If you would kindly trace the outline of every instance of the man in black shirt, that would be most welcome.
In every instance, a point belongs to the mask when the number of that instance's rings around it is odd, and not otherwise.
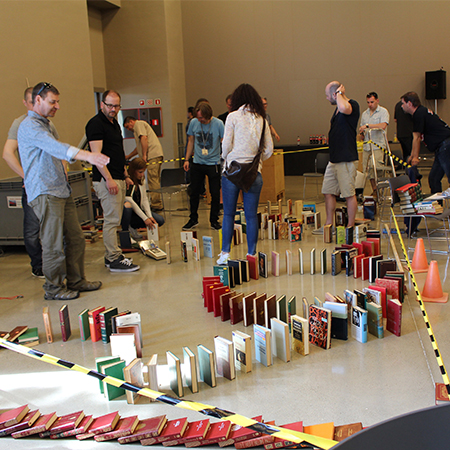
[[[450,182],[450,128],[446,123],[430,110],[421,104],[418,94],[415,92],[409,91],[401,97],[403,111],[411,115],[413,119],[413,139],[412,152],[407,162],[414,166],[419,163],[419,156],[421,137],[429,150],[435,153],[435,159],[429,175],[429,185],[432,193],[442,192],[442,186],[441,181],[445,173]]]
[[[358,156],[356,142],[357,126],[360,113],[359,104],[354,100],[349,99],[345,94],[345,87],[337,81],[333,81],[326,86],[325,92],[327,100],[336,107],[331,120],[329,135],[329,141],[330,161],[327,166],[324,176],[322,191],[325,197],[326,217],[325,225],[333,224],[333,220],[336,206],[336,196],[342,195],[346,199],[348,214],[348,227],[354,226],[357,209],[357,201],[355,193],[355,185],[358,162]],[[322,228],[312,233],[317,234],[324,233]]]
[[[125,165],[125,157],[122,133],[116,117],[120,109],[120,95],[116,91],[108,90],[102,95],[101,111],[86,124],[86,134],[91,151],[106,154],[110,159],[110,163],[103,167],[93,166],[93,181],[94,189],[101,203],[104,218],[103,227],[103,240],[105,247],[105,266],[109,268],[111,272],[130,272],[138,270],[139,266],[132,263],[132,260],[124,257],[117,241],[117,230],[121,222],[125,199],[126,185],[133,184],[127,173]]]

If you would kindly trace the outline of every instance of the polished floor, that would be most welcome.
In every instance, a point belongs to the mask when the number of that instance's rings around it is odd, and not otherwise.
[[[386,331],[383,340],[370,335],[365,345],[351,338],[347,341],[333,340],[329,351],[312,346],[309,355],[304,357],[294,353],[289,364],[276,359],[272,367],[265,367],[254,361],[252,373],[238,373],[234,381],[218,378],[217,387],[211,388],[201,382],[198,394],[186,393],[185,399],[212,405],[250,417],[261,414],[265,420],[275,420],[278,425],[301,420],[306,425],[332,421],[337,425],[361,421],[366,427],[404,413],[434,405],[434,383],[442,380],[420,309],[411,286],[403,307],[402,337],[397,337]],[[201,295],[202,277],[212,275],[215,259],[205,258],[195,262],[190,253],[188,263],[182,262],[179,247],[181,226],[187,221],[188,211],[166,212],[167,223],[161,229],[161,243],[170,240],[172,248],[172,263],[151,260],[138,253],[133,254],[134,261],[141,265],[141,271],[129,274],[111,273],[103,266],[103,242],[87,245],[85,262],[88,280],[102,280],[104,286],[97,292],[83,293],[79,299],[68,302],[71,317],[72,337],[63,343],[59,329],[58,310],[63,302],[43,301],[42,281],[32,277],[27,255],[23,249],[5,248],[0,261],[1,297],[24,296],[20,299],[0,301],[0,330],[10,330],[19,324],[39,328],[41,343],[36,349],[89,368],[95,368],[95,357],[110,355],[110,346],[101,342],[80,341],[77,316],[83,309],[104,305],[141,312],[145,361],[157,352],[161,364],[159,382],[161,391],[172,395],[164,374],[167,350],[181,357],[183,345],[195,350],[198,343],[213,349],[213,339],[216,334],[230,339],[233,328],[252,333],[241,324],[233,326],[205,312]],[[123,417],[136,414],[142,419],[166,413],[169,419],[187,417],[192,421],[202,419],[202,415],[163,404],[128,405],[125,400],[107,401],[99,392],[98,381],[83,374],[62,369],[2,348],[0,352],[0,408],[14,407],[26,403],[44,413],[67,414],[81,409],[96,416],[118,410]],[[327,291],[341,295],[345,289],[363,288],[370,283],[347,277],[342,272],[339,276],[309,274],[309,260],[305,257],[305,274],[300,276],[295,256],[293,275],[287,276],[283,254],[289,248],[296,256],[298,245],[308,255],[311,248],[332,250],[334,244],[323,244],[322,236],[313,236],[310,230],[305,232],[300,244],[270,240],[259,240],[258,251],[279,251],[281,258],[280,276],[250,281],[238,287],[236,291],[305,297],[312,303],[314,295],[322,299]],[[449,303],[427,303],[426,308],[444,363],[450,363]],[[13,449],[32,448],[85,449],[97,447],[110,448],[119,446],[116,442],[96,444],[92,441],[60,440],[56,442],[34,438],[15,440],[3,438],[1,445]],[[218,232],[210,229],[207,206],[203,202],[198,229],[198,236],[214,236],[215,254],[219,253]],[[286,198],[302,199],[303,177],[286,177]],[[50,307],[55,339],[53,344],[46,344],[41,310],[45,305]],[[444,292],[450,290],[447,255],[432,253],[438,263]],[[186,207],[187,203],[182,194],[172,196],[171,210]],[[246,243],[233,248],[232,257],[246,257]],[[322,197],[317,197],[317,208],[325,215]],[[381,252],[387,255],[387,240],[384,236]],[[446,243],[434,241],[435,248],[445,249]],[[315,194],[314,182],[308,184],[308,193]],[[417,277],[419,285],[424,284],[424,275]]]

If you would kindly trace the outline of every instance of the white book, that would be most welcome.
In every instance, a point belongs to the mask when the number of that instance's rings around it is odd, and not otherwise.
[[[192,393],[198,393],[198,381],[197,366],[196,355],[187,347],[183,347],[183,355],[184,357],[182,371],[184,380],[186,384],[190,389]]]
[[[166,353],[170,379],[170,388],[175,392],[178,397],[183,397],[184,393],[181,370],[181,363],[179,358],[171,352],[167,351]]]
[[[269,219],[268,222],[268,240],[273,239],[273,220]]]
[[[252,341],[251,336],[238,330],[234,330],[232,333],[232,340],[234,344],[235,354],[235,369],[246,373],[251,372],[252,368]]]
[[[137,357],[137,353],[135,343],[135,335],[132,333],[124,333],[114,334],[114,333],[110,335],[111,353],[112,356],[117,356],[124,360],[127,365],[131,363]]]
[[[149,361],[144,365],[144,381],[148,389],[155,391],[159,391],[158,376],[158,354],[153,354]],[[157,401],[153,399],[150,399],[150,401]]]
[[[305,356],[309,354],[309,320],[294,314],[291,318],[292,340],[292,350]]]
[[[190,231],[184,231],[180,232],[180,239],[181,241],[185,241],[188,249],[192,249],[194,236],[194,232]]]
[[[204,257],[214,258],[214,244],[213,237],[209,236],[202,236],[203,248]]]
[[[273,356],[277,357],[285,362],[289,362],[291,358],[291,346],[289,334],[289,328],[288,324],[281,321],[275,318],[271,318],[270,321],[271,325],[272,337],[272,350]]]
[[[152,241],[152,240],[156,242],[159,241],[159,227],[157,223],[155,223],[153,228],[147,228],[147,239],[148,241]]]
[[[273,364],[272,357],[271,334],[271,330],[265,327],[260,325],[254,324],[253,326],[255,347],[255,359],[259,362],[267,367]]]
[[[117,316],[115,319],[116,327],[121,326],[132,325],[136,324],[139,325],[139,332],[141,347],[143,347],[143,342],[141,324],[141,317],[139,313],[130,313],[132,314],[128,314],[121,316]]]
[[[217,374],[222,376],[232,381],[235,377],[234,348],[233,342],[227,339],[217,335],[214,339],[215,350],[216,360],[216,370]]]

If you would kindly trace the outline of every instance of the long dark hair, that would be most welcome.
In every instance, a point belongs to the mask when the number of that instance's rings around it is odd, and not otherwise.
[[[147,164],[143,159],[138,157],[132,160],[129,165],[128,172],[129,175],[131,179],[134,183],[136,185],[140,185],[144,182],[143,181],[142,179],[138,179],[136,173],[137,170],[145,169],[147,168]]]
[[[266,117],[265,109],[264,108],[261,97],[255,89],[249,84],[243,83],[235,89],[232,95],[231,100],[232,107],[231,110],[234,111],[238,110],[243,104],[252,112],[259,115],[264,118]]]

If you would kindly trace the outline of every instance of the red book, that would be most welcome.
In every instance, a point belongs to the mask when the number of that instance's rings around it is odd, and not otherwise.
[[[93,421],[93,417],[94,416],[90,415],[89,416],[85,416],[77,427],[71,430],[55,434],[51,434],[49,437],[52,439],[67,438],[65,437],[75,436],[79,434],[82,434],[87,432]]]
[[[402,310],[402,306],[401,302],[397,299],[389,299],[387,306],[387,320],[386,329],[397,336],[401,336],[401,328]]]
[[[202,294],[204,301],[204,307],[206,307],[207,306],[206,301],[206,286],[215,282],[220,282],[220,276],[213,276],[209,277],[203,277],[202,284],[203,290]]]
[[[368,241],[367,240],[362,242],[363,248],[363,252],[365,255],[366,256],[373,256],[375,255],[374,250],[375,252],[375,246],[374,242]]]
[[[401,298],[401,281],[402,280],[398,279],[376,278],[375,283],[377,286],[381,286],[386,288],[387,290],[387,294],[392,296],[392,298],[399,299]]]
[[[272,443],[275,441],[275,437],[271,435],[265,435],[264,433],[264,435],[243,441],[235,443],[235,448],[238,449],[243,449],[262,446]]]
[[[0,415],[0,430],[19,423],[26,416],[29,411],[28,405],[24,405],[17,408],[12,409],[1,414]]]
[[[105,310],[105,307],[100,306],[88,312],[89,323],[92,342],[96,342],[100,340],[101,340],[101,330],[100,313]]]
[[[374,242],[374,255],[378,255],[381,254],[381,250],[380,245],[381,247],[380,238],[367,238],[366,241],[370,242]]]
[[[230,291],[220,296],[221,319],[221,321],[226,321],[230,320],[230,306],[229,302],[230,298],[231,298],[237,295],[235,291]]]
[[[265,299],[266,301],[267,295],[264,293],[255,298],[253,301],[254,323],[258,325],[265,326],[264,304]]]
[[[62,416],[57,418],[57,419],[53,424],[46,432],[40,433],[40,437],[42,438],[50,436],[52,434],[56,434],[71,430],[75,428],[80,424],[83,419],[85,415],[83,411],[78,411],[78,412]]]
[[[353,272],[354,278],[360,278],[362,275],[362,263],[365,256],[364,254],[359,254],[353,258],[353,263],[354,267],[353,268]]]
[[[219,421],[221,422],[211,423],[209,429],[204,439],[200,439],[188,442],[185,445],[187,448],[196,447],[214,444],[227,440],[231,429],[232,423],[229,421]]]
[[[162,443],[164,447],[179,445],[184,444],[188,442],[204,438],[210,427],[209,418],[189,423],[188,427],[182,437],[173,440],[169,440]]]
[[[159,436],[144,439],[140,441],[142,445],[150,445],[162,443],[170,440],[177,439],[183,436],[187,428],[188,424],[187,418],[182,418],[168,421]]]
[[[270,319],[274,317],[276,317],[276,295],[273,295],[264,300],[264,314],[265,322],[264,326],[270,329]]]
[[[120,418],[118,412],[113,412],[96,418],[93,420],[91,425],[86,433],[76,435],[77,440],[82,440],[87,439],[93,437],[98,434],[105,433],[114,430]]]
[[[220,296],[228,292],[230,292],[230,288],[227,286],[221,286],[217,287],[212,288],[212,301],[213,307],[214,317],[217,317],[221,315],[220,298]]]
[[[12,342],[16,340],[17,338],[28,330],[28,326],[18,326],[13,329],[13,330],[9,332],[9,337],[6,339],[11,342]]]
[[[118,440],[120,444],[125,444],[130,442],[134,442],[159,435],[167,422],[166,415],[161,415],[156,417],[145,419],[139,422],[136,428],[133,433],[129,435],[124,437],[120,437]]]
[[[295,445],[296,443],[292,441],[280,438],[275,438],[274,443],[264,444],[265,450],[271,450],[288,447]],[[303,421],[299,421],[297,422],[296,422],[284,425],[281,427],[289,430],[297,431],[299,432],[303,432]]]
[[[230,308],[230,321],[231,325],[235,325],[243,320],[243,294],[241,293],[231,298],[230,298],[229,302]]]
[[[48,414],[39,417],[39,418],[32,427],[24,430],[12,433],[11,436],[14,438],[20,438],[25,437],[43,432],[49,429],[56,420],[57,416],[55,412]]]
[[[250,278],[253,279],[258,280],[259,278],[259,273],[258,260],[256,256],[251,255],[247,255],[247,260],[249,264],[249,266]]]
[[[62,339],[64,342],[68,340],[71,335],[71,331],[68,305],[63,305],[59,310],[59,316],[62,335]]]
[[[333,440],[340,442],[349,437],[362,430],[363,429],[362,424],[361,422],[358,423],[346,424],[345,425],[335,426],[334,436]]]
[[[383,318],[387,318],[387,289],[384,287],[375,285],[370,285],[369,288],[372,289],[381,293],[381,300],[382,312]]]
[[[245,327],[252,325],[254,323],[253,302],[256,297],[256,292],[253,292],[243,297],[243,323]]]
[[[363,247],[362,243],[353,242],[352,245],[352,247],[357,248],[358,252],[358,255],[362,255],[363,253]]]
[[[261,435],[260,431],[256,431],[236,424],[233,424],[231,428],[229,436],[227,440],[218,443],[219,446],[222,447],[228,446],[232,444],[250,439]],[[258,422],[262,422],[262,416],[257,416],[252,418],[254,420]]]
[[[213,307],[212,290],[215,288],[224,286],[222,282],[214,282],[214,283],[207,285],[205,290],[206,302],[207,312],[213,312]]]
[[[99,442],[104,441],[112,440],[132,434],[135,430],[139,422],[138,416],[136,415],[120,419],[117,424],[117,425],[113,431],[108,432],[99,434],[94,436],[95,441]]]
[[[369,272],[370,262],[370,258],[369,256],[365,256],[362,260],[362,270],[361,275],[362,281],[365,281],[369,279]]]
[[[0,430],[0,438],[11,434],[14,432],[23,430],[29,428],[37,421],[40,416],[39,410],[35,410],[27,413],[20,423],[15,424],[8,427]]]

